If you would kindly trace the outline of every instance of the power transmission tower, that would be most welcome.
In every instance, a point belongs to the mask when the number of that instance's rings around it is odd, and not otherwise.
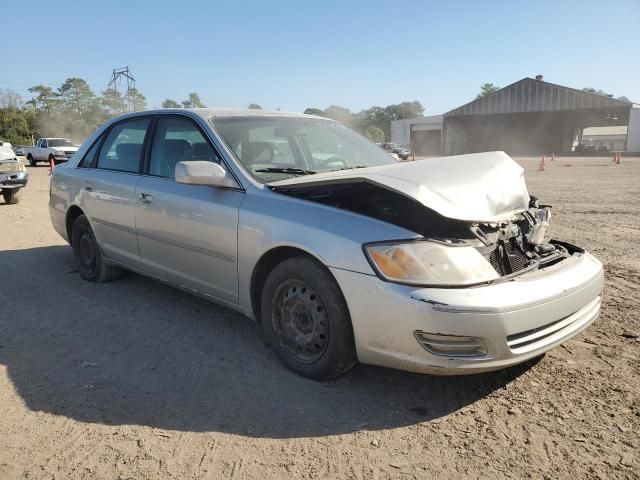
[[[123,98],[123,101],[127,109],[127,113],[133,110],[132,100],[130,96],[130,90],[135,88],[135,79],[132,75],[128,67],[124,67],[122,68],[117,68],[112,70],[112,76],[107,86],[107,89],[113,88],[114,94],[114,99],[118,100],[118,87],[122,82],[123,76],[126,80],[126,92]]]

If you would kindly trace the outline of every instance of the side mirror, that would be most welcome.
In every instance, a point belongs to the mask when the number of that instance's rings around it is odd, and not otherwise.
[[[223,167],[219,164],[207,161],[181,161],[176,164],[175,171],[175,179],[177,183],[193,185],[201,185],[217,187],[225,187],[238,188],[239,186],[233,177],[227,173]]]

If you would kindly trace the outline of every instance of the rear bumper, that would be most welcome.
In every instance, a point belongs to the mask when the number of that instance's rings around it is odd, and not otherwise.
[[[0,189],[10,189],[21,188],[27,185],[28,179],[28,174],[24,172],[12,172],[10,173],[0,173]]]
[[[425,373],[455,374],[483,372],[508,367],[535,357],[564,342],[590,325],[599,315],[603,282],[603,271],[601,263],[586,252],[544,270],[527,273],[508,282],[472,288],[454,289],[420,289],[384,282],[376,277],[337,269],[331,269],[344,293],[351,314],[358,356],[361,362]],[[434,335],[463,336],[480,339],[486,348],[486,354],[469,357],[449,355],[436,355],[426,350],[416,339],[416,331]]]
[[[49,207],[49,212],[52,225],[58,234],[65,240],[69,243],[70,242],[67,236],[66,225],[66,216],[65,212],[57,209],[50,204]]]

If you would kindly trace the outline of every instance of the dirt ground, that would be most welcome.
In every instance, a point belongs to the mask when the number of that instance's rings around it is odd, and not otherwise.
[[[261,328],[240,315],[132,273],[113,283],[97,285],[82,281],[73,266],[71,249],[51,228],[48,216],[48,168],[30,168],[30,182],[19,205],[0,205],[0,479],[97,479],[346,478],[359,479],[414,478],[638,478],[640,474],[640,229],[640,159],[626,159],[617,167],[604,158],[559,158],[543,172],[536,172],[538,159],[522,159],[530,191],[553,207],[552,235],[587,248],[606,264],[606,287],[601,318],[584,333],[535,362],[504,371],[469,377],[432,377],[361,365],[345,376],[327,383],[310,382],[285,370],[264,343]]]

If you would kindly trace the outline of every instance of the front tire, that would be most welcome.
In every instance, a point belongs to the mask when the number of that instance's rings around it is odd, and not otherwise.
[[[88,281],[100,283],[106,282],[117,279],[122,273],[122,269],[105,263],[101,250],[97,242],[89,221],[85,215],[79,215],[73,223],[72,232],[72,244],[77,268],[82,278]]]
[[[34,157],[30,154],[29,154],[27,158],[29,162],[30,166],[35,167],[37,164],[37,162]]]
[[[316,380],[323,380],[336,377],[346,372],[357,363],[352,326],[346,302],[338,285],[328,270],[316,260],[303,256],[286,259],[274,268],[268,276],[263,287],[261,302],[261,317],[266,338],[278,357],[289,369],[302,376]]]
[[[21,188],[17,188],[13,189],[3,189],[2,191],[2,195],[6,204],[16,204],[19,202],[20,198],[20,192]]]

